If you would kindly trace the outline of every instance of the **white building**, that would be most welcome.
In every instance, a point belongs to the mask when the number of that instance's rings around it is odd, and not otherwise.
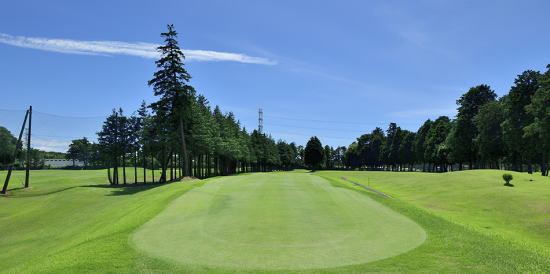
[[[61,159],[44,159],[44,164],[47,168],[49,166],[54,168],[58,167],[62,167],[73,166],[73,160]],[[78,167],[84,166],[84,162],[76,160],[74,160],[74,166],[80,166]]]

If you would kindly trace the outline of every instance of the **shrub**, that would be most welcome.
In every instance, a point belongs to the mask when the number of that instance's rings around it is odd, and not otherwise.
[[[513,180],[513,176],[511,174],[505,173],[502,177],[505,182],[504,186],[511,186],[512,188],[513,184],[510,184],[510,181]]]

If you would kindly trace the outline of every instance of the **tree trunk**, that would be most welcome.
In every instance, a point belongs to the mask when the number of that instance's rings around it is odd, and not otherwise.
[[[548,176],[546,165],[546,161],[544,153],[541,157],[541,164],[540,162],[541,168],[541,175],[544,176]]]
[[[174,165],[175,171],[175,177],[176,175],[177,179],[181,179],[182,177],[181,168],[180,170],[181,160],[181,155],[179,153],[175,153],[175,161]]]
[[[137,150],[134,154],[134,175],[135,181],[134,179],[134,184],[137,184],[138,182],[138,174],[137,169],[138,157]]]
[[[111,176],[110,167],[110,165],[107,169],[109,183],[112,185],[113,185],[113,181]]]
[[[126,161],[125,161],[126,159],[125,154],[123,154],[122,159],[123,176],[123,183],[125,184],[127,183],[126,176]]]
[[[179,128],[181,141],[181,146],[184,162],[184,171],[185,171],[184,175],[187,175],[188,169],[188,156],[186,144],[185,139],[185,134],[184,129],[183,120],[180,116],[178,119],[179,124]]]
[[[115,157],[114,165],[113,170],[114,168],[113,172],[114,180],[113,178],[114,184],[118,185],[119,184],[119,180],[118,176],[119,178],[118,169],[118,157],[119,156]]]
[[[171,152],[168,157],[168,165],[170,176],[170,181],[173,181],[174,180],[173,167],[172,169],[173,163],[173,155]]]
[[[184,177],[183,166],[182,168],[183,163],[183,159],[181,154],[178,154],[178,165],[179,173],[179,177],[182,178]]]
[[[199,176],[200,178],[204,178],[205,173],[204,166],[204,156],[205,156],[204,154],[200,154],[199,157]]]
[[[145,185],[146,181],[146,156],[145,149],[142,150],[143,162],[143,182]]]
[[[210,154],[208,154],[206,155],[207,159],[207,177],[211,177],[211,161]]]
[[[118,185],[119,183],[119,181],[118,166],[116,163],[115,166],[113,168],[113,180],[115,185]]]
[[[152,154],[151,156],[151,165],[152,179],[152,183],[155,183],[154,170],[154,158]]]
[[[161,172],[160,183],[165,183],[166,181],[166,149],[164,146],[163,148],[161,160]]]

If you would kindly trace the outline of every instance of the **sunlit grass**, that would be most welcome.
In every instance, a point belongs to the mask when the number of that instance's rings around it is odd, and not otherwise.
[[[505,188],[499,171],[468,171],[443,174],[373,172],[317,172],[309,174],[300,173],[294,176],[324,176],[336,192],[339,187],[354,191],[385,206],[419,224],[427,233],[427,240],[414,250],[383,260],[334,268],[303,270],[299,272],[483,272],[518,273],[547,271],[550,267],[544,224],[548,214],[550,180],[533,174],[534,181],[529,181],[530,175],[514,173],[514,188]],[[110,187],[106,181],[106,170],[88,171],[45,170],[32,172],[31,190],[13,189],[7,197],[0,197],[0,259],[3,272],[127,272],[222,272],[241,271],[230,268],[190,265],[153,257],[137,250],[129,240],[135,231],[165,209],[171,201],[185,199],[188,191],[206,184],[233,184],[234,176],[202,181],[131,187]],[[395,199],[383,198],[338,179],[339,175],[364,184],[368,176],[372,188],[391,194]],[[24,173],[17,171],[10,188],[20,188]],[[1,180],[6,172],[0,172]],[[293,271],[280,270],[284,273]]]

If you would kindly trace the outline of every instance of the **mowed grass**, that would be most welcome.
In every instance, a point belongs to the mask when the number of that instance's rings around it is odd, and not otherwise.
[[[32,171],[31,189],[20,189],[25,173],[21,171],[15,172],[11,183],[10,192],[7,197],[0,197],[0,259],[2,272],[135,272],[143,269],[140,264],[146,262],[158,269],[162,267],[163,263],[148,260],[135,251],[128,243],[128,234],[164,209],[167,203],[192,188],[202,184],[202,182],[190,182],[148,186],[112,188],[108,186],[105,170],[85,171],[59,170]],[[6,172],[0,172],[1,180],[5,177]]]
[[[493,170],[476,170],[445,173],[427,173],[348,171],[325,171],[318,173],[335,178],[343,177],[365,185],[369,185],[373,188],[430,211],[448,220],[475,228],[485,233],[495,234],[510,240],[529,245],[544,252],[550,252],[550,178],[534,174]],[[502,177],[502,173],[511,173],[514,177],[513,183],[515,187],[504,187]]]
[[[542,243],[534,244],[540,236],[532,228],[528,216],[514,223],[522,232],[515,235],[481,228],[468,220],[468,215],[477,212],[477,201],[473,202],[471,211],[466,201],[454,211],[462,211],[462,217],[454,217],[435,207],[424,206],[413,190],[422,187],[436,191],[438,179],[424,180],[423,176],[445,176],[458,182],[455,186],[450,179],[438,182],[453,191],[440,200],[441,208],[467,197],[468,185],[461,184],[459,173],[442,174],[354,172],[283,173],[234,176],[158,186],[123,187],[115,188],[106,186],[106,171],[64,171],[46,170],[33,172],[32,190],[13,190],[8,197],[0,197],[0,271],[13,273],[28,272],[121,272],[125,273],[150,272],[172,273],[177,272],[312,272],[464,272],[503,273],[547,272],[550,267],[550,258],[544,251],[548,250]],[[370,245],[342,244],[342,235],[346,233],[346,227],[354,227],[354,233],[365,235],[362,230],[372,232],[371,219],[358,221],[358,228],[352,225],[353,216],[377,216],[368,211],[373,206],[399,220],[404,221],[409,228],[415,230],[421,227],[426,234],[425,241],[412,250],[379,260],[368,262]],[[195,247],[194,263],[153,252],[135,241],[153,224],[168,233],[171,227],[178,229],[185,227],[185,222],[193,222],[192,213],[201,213],[194,218],[204,220],[206,228],[197,229],[198,224],[190,224],[185,233],[196,231],[187,237],[178,237],[177,241],[184,245],[200,241],[211,246]],[[310,264],[310,270],[297,267],[293,257],[281,263],[285,256],[281,253],[300,247],[300,243],[325,258],[325,265]],[[377,196],[337,178],[342,176],[362,182],[364,177],[373,177],[372,173],[389,183],[397,181],[401,184],[383,189],[381,183],[371,179],[371,187],[393,194],[397,199],[389,199]],[[245,258],[237,252],[243,246],[280,257],[270,266],[261,265],[256,259],[263,254],[251,254],[249,265],[240,268],[233,265]],[[229,242],[235,247],[235,252],[216,250],[210,241],[204,238],[203,232]],[[358,253],[350,265],[338,266],[333,263],[348,246]],[[510,208],[494,205],[492,223],[505,223],[508,219],[501,219]],[[342,249],[329,252],[314,249],[311,244],[313,238],[318,239],[320,249],[332,248],[329,242],[340,243]],[[467,177],[477,182],[493,176],[481,171],[472,171]],[[336,206],[324,198],[346,194],[357,201],[335,198],[346,205]],[[544,195],[545,178],[528,183],[540,183],[540,189],[534,190],[533,199]],[[157,239],[149,244],[175,245],[165,242],[175,238],[156,235]],[[209,197],[216,193],[241,199],[237,201],[211,197],[205,200],[198,192]],[[20,187],[24,173],[16,172],[12,187]],[[521,190],[494,202],[515,201]],[[246,191],[258,208],[245,207]],[[289,233],[299,227],[308,229],[311,235],[299,232]],[[523,204],[516,202],[514,210],[529,212],[533,209],[517,208]],[[325,208],[339,208],[337,212],[318,213]],[[298,220],[305,211],[318,212],[313,216],[302,215],[306,219]],[[292,217],[282,215],[286,205],[288,214],[301,213]],[[276,196],[286,196],[294,199],[276,201]],[[362,253],[367,258],[366,263],[358,263]],[[236,216],[241,209],[252,215]],[[202,200],[198,205],[188,205],[194,199]],[[299,189],[306,186],[319,187],[315,190]],[[261,248],[269,244],[275,247],[267,251]],[[286,243],[287,247],[280,248],[276,242]],[[274,179],[254,184],[269,177]],[[524,239],[532,239],[527,243],[519,243]],[[267,234],[258,229],[272,230]],[[285,188],[271,184],[286,184]],[[307,179],[292,176],[311,176]],[[427,189],[426,199],[432,196]],[[285,191],[303,194],[284,194]],[[336,224],[324,223],[330,219]],[[490,184],[502,184],[496,180]],[[521,188],[515,179],[517,190]],[[280,235],[271,233],[280,230]],[[1,179],[5,172],[0,172]]]
[[[173,202],[168,208],[137,231],[132,239],[138,248],[150,254],[186,264],[239,269],[311,269],[360,264],[394,256],[413,249],[423,243],[426,237],[424,230],[416,223],[360,193],[345,188],[335,188],[326,180],[314,175],[302,173],[270,173],[215,179],[202,187],[193,189]]]

